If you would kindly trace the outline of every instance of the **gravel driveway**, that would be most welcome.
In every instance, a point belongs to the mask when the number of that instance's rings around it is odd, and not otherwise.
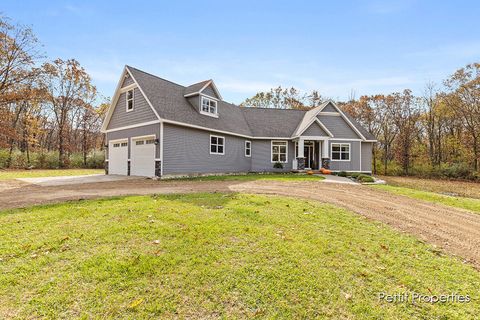
[[[480,215],[463,210],[392,194],[368,186],[314,182],[251,181],[247,182],[231,181],[156,181],[141,179],[129,179],[125,180],[55,186],[44,186],[34,185],[19,181],[4,182],[0,183],[0,209],[23,207],[36,204],[59,202],[69,200],[85,199],[109,196],[200,192],[238,192],[282,195],[315,200],[343,207],[371,219],[382,222],[441,248],[451,254],[458,256],[480,268]]]

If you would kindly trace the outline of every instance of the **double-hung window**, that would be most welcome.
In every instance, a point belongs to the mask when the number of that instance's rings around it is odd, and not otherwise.
[[[286,163],[287,161],[287,141],[272,141],[271,144],[271,162],[277,162]]]
[[[245,156],[247,157],[251,157],[251,141],[247,141],[249,140],[245,141]]]
[[[350,144],[348,143],[332,143],[331,146],[331,154],[332,160],[343,161],[349,161],[350,159]]]
[[[216,116],[217,114],[217,101],[210,99],[206,97],[202,96],[201,99],[201,112],[210,115],[212,115]]]
[[[210,138],[210,154],[215,154],[224,155],[225,142],[225,138],[224,137],[211,135]]]
[[[134,89],[133,89],[126,91],[126,111],[132,111],[134,108]]]

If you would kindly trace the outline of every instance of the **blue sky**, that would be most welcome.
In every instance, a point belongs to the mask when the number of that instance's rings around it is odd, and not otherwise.
[[[473,1],[373,1],[243,1],[142,1],[78,1],[4,1],[0,10],[15,21],[32,27],[44,46],[44,50],[50,58],[76,58],[87,69],[102,94],[112,96],[123,66],[128,64],[184,85],[213,77],[225,100],[238,103],[257,92],[277,86],[293,86],[305,91],[316,89],[325,96],[336,99],[347,99],[353,92],[357,98],[363,94],[386,93],[410,88],[420,95],[427,81],[440,82],[451,73],[468,63],[480,61],[480,4]]]

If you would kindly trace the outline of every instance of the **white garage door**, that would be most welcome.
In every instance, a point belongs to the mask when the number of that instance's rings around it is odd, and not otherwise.
[[[150,137],[146,138],[134,139],[132,140],[131,157],[131,170],[130,174],[133,176],[144,176],[151,177],[155,176],[155,137]]]
[[[123,141],[118,141],[110,142],[109,147],[109,174],[127,175],[127,170],[128,148],[128,144],[127,140]]]

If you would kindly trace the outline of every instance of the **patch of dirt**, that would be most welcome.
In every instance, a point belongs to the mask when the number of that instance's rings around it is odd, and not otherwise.
[[[314,182],[251,181],[247,182],[231,181],[156,181],[140,179],[111,182],[107,182],[49,187],[43,187],[32,185],[25,185],[8,188],[0,189],[0,209],[23,207],[38,204],[60,202],[68,200],[88,199],[109,196],[203,192],[238,192],[280,195],[315,200],[339,206],[357,213],[370,219],[385,223],[396,229],[413,235],[420,239],[433,244],[451,254],[461,257],[480,269],[480,215],[464,210],[426,202],[372,188],[368,186]]]

